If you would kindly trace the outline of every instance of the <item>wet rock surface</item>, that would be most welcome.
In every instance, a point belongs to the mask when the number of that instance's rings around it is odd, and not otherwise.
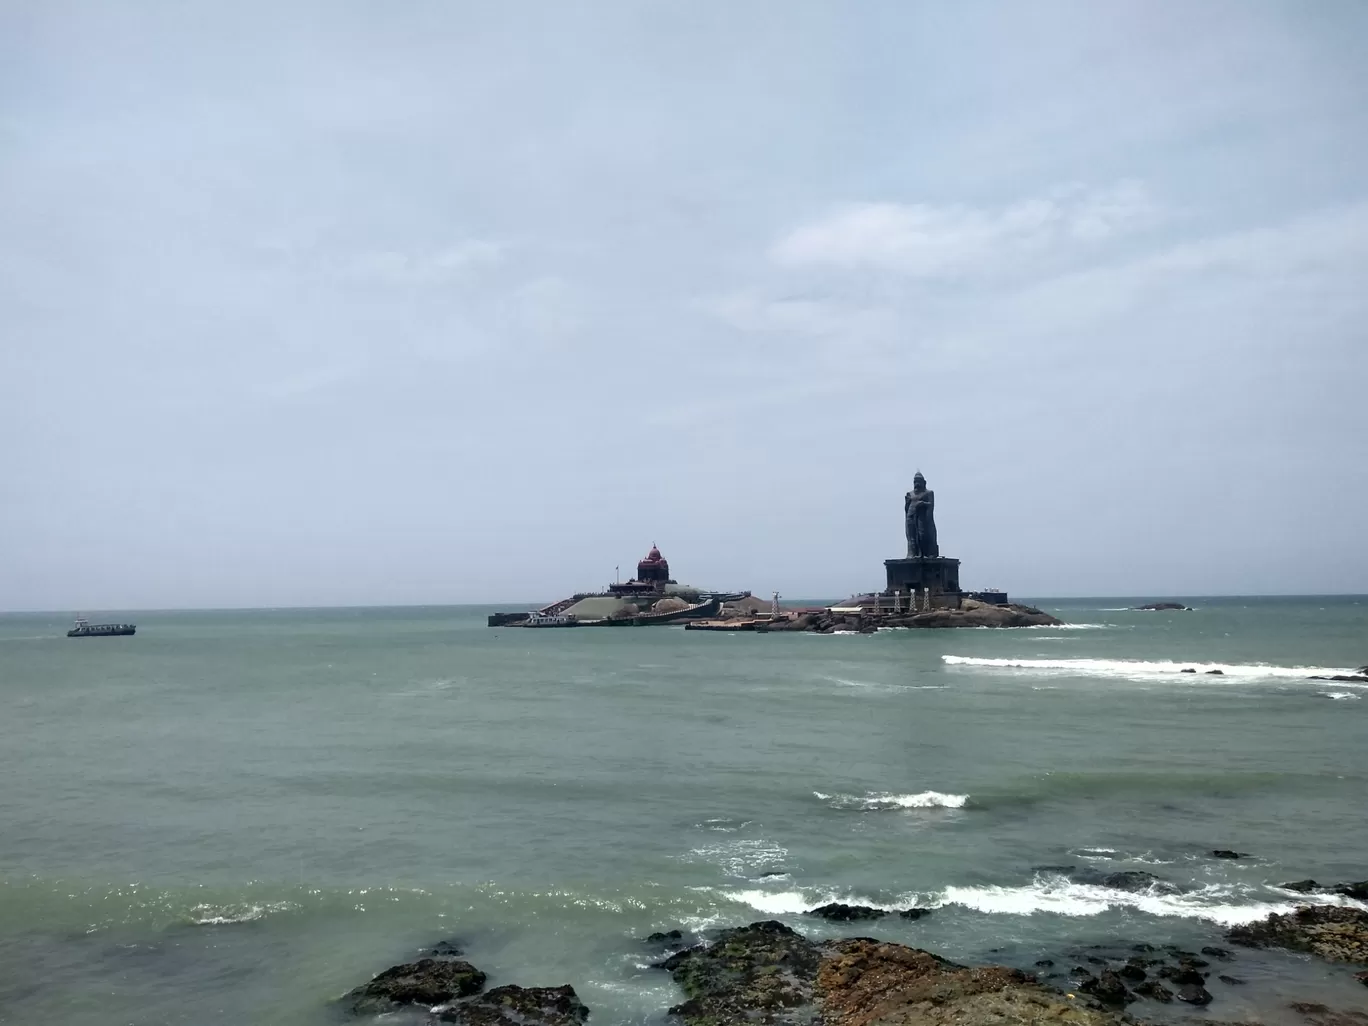
[[[487,975],[468,963],[460,960],[427,958],[414,963],[397,965],[377,975],[369,982],[348,993],[343,1000],[344,1005],[357,1014],[377,1014],[405,1005],[433,1006],[478,993],[484,986]]]
[[[466,1026],[577,1026],[588,1018],[589,1011],[571,986],[522,988],[513,984],[492,989],[476,998],[460,1002],[437,1013],[437,1019],[442,1022],[462,1023]]]
[[[674,956],[664,964],[687,998],[669,1012],[691,1026],[721,1026],[728,1023],[748,1023],[838,1026],[945,1026],[984,1023],[1012,1026],[1047,1021],[1084,1026],[1114,1026],[1123,1020],[1085,998],[1071,997],[1040,985],[1032,974],[1000,966],[969,968],[952,963],[932,954],[902,945],[861,938],[814,943],[780,923],[770,921],[721,932],[712,944]]]
[[[1263,920],[1233,928],[1226,934],[1229,942],[1250,947],[1277,947],[1314,954],[1327,960],[1368,965],[1368,911],[1350,907],[1326,905],[1303,906],[1288,914],[1272,914]]]
[[[831,903],[809,910],[807,915],[826,919],[830,921],[845,922],[878,919],[889,914],[889,910],[865,906],[851,905],[840,903]]]

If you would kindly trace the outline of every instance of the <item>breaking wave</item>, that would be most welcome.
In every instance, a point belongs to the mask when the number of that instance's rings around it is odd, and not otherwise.
[[[1286,913],[1307,902],[1252,900],[1254,889],[1243,885],[1213,884],[1182,894],[1162,893],[1158,888],[1134,893],[1094,884],[1079,883],[1055,876],[1039,876],[1030,885],[1012,887],[996,886],[948,887],[938,901],[932,903],[937,906],[957,905],[984,913],[1026,916],[1044,912],[1073,917],[1089,917],[1117,908],[1131,908],[1154,916],[1202,919],[1227,926],[1253,922],[1274,913]],[[1330,895],[1316,896],[1319,903],[1357,906],[1356,902]]]
[[[851,809],[868,811],[892,809],[939,808],[963,808],[971,796],[964,794],[953,794],[934,791],[927,791],[914,794],[899,794],[870,792],[863,796],[832,794],[814,791],[814,796],[833,808],[847,810]]]
[[[1213,670],[1221,670],[1220,676],[1245,680],[1274,679],[1305,679],[1314,676],[1350,675],[1353,669],[1317,667],[1289,667],[1264,664],[1237,664],[1197,662],[1096,659],[1047,659],[978,657],[943,655],[943,660],[947,665],[1065,672],[1076,675],[1149,679],[1154,677],[1180,675],[1184,678],[1199,676]],[[1196,670],[1195,674],[1183,674],[1183,670]]]
[[[1362,696],[1353,692],[1333,691],[1322,693],[1324,696],[1333,700],[1356,700],[1361,698]]]
[[[1158,917],[1196,919],[1231,926],[1257,921],[1273,913],[1286,913],[1307,902],[1258,898],[1256,889],[1246,885],[1214,884],[1181,894],[1152,891],[1128,892],[1093,884],[1072,882],[1062,877],[1042,875],[1026,886],[951,886],[936,894],[902,894],[890,903],[855,894],[812,889],[775,891],[759,889],[715,890],[715,894],[768,915],[798,915],[831,901],[887,908],[923,907],[944,908],[955,906],[990,915],[1028,916],[1047,914],[1078,918],[1093,917],[1115,909],[1127,908]],[[1332,895],[1316,895],[1318,903],[1363,907],[1363,903]]]

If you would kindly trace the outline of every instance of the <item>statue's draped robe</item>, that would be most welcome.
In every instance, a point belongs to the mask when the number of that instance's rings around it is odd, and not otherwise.
[[[939,555],[934,520],[934,491],[924,490],[920,492],[909,492],[905,500],[906,532],[908,544],[908,554],[910,558],[927,557],[934,557]]]

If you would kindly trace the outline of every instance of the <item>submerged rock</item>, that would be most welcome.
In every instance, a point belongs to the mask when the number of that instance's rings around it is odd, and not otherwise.
[[[1104,970],[1099,976],[1088,980],[1079,985],[1079,990],[1089,994],[1105,1005],[1120,1007],[1135,1000],[1118,974],[1111,970]]]
[[[464,1024],[468,1026],[578,1026],[588,1018],[589,1011],[571,986],[522,988],[513,984],[495,988],[478,997],[458,1003],[437,1013],[439,1021]]]
[[[844,922],[867,920],[881,918],[889,914],[888,910],[878,908],[833,902],[810,910],[805,914],[833,921]]]
[[[1191,1004],[1201,1006],[1208,1005],[1212,1000],[1212,995],[1200,984],[1189,983],[1180,987],[1176,995],[1178,1000]]]
[[[1157,980],[1150,980],[1136,986],[1134,990],[1136,995],[1165,1003],[1173,1002],[1174,993]]]
[[[1180,893],[1181,889],[1176,885],[1162,879],[1154,874],[1143,871],[1122,871],[1104,875],[1099,883],[1110,888],[1132,892],[1149,891],[1170,894]]]
[[[934,909],[928,908],[915,907],[901,910],[897,913],[900,918],[911,920],[916,920],[931,914]]]
[[[1328,960],[1364,964],[1368,964],[1368,911],[1341,906],[1313,905],[1299,908],[1289,914],[1274,914],[1254,923],[1233,927],[1227,934],[1227,939],[1236,944],[1251,947],[1279,947],[1312,953]]]
[[[348,993],[342,1002],[357,1014],[376,1014],[403,1005],[415,1004],[429,1007],[478,993],[486,982],[486,974],[464,961],[427,958],[414,963],[395,966],[379,974],[369,982]]]
[[[1243,853],[1229,849],[1214,849],[1211,853],[1212,857],[1220,859],[1238,859],[1248,857],[1248,853]]]

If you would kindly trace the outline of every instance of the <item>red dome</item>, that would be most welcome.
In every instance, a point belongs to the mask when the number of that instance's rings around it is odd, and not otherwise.
[[[663,558],[658,548],[654,544],[647,555],[642,561],[644,563],[661,561]]]

